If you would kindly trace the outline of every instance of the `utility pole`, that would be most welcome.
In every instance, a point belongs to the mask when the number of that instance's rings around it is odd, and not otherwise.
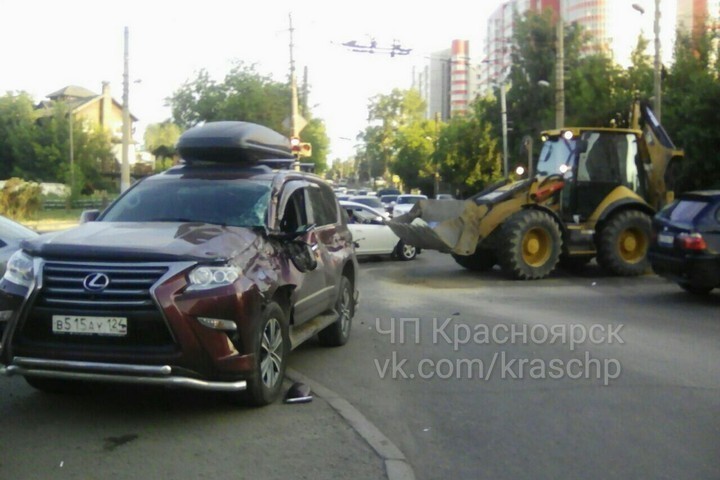
[[[654,34],[654,65],[653,88],[654,99],[653,106],[654,113],[658,121],[661,121],[662,91],[661,88],[661,73],[662,69],[661,58],[660,23],[661,16],[660,7],[660,0],[655,0],[655,10],[653,30]],[[632,8],[639,12],[641,15],[645,15],[645,10],[639,3],[633,3]]]
[[[503,153],[503,174],[506,179],[508,176],[508,133],[507,116],[506,93],[506,76],[503,76],[502,80],[499,86],[500,88],[501,116],[502,133]]]
[[[661,89],[661,59],[660,30],[660,20],[661,16],[660,9],[660,0],[655,0],[654,33],[654,47],[655,51],[654,64],[654,113],[659,123],[661,119],[662,94]]]
[[[290,73],[291,101],[290,124],[290,134],[291,138],[298,137],[300,129],[297,124],[298,110],[298,99],[297,84],[294,57],[294,43],[293,36],[294,30],[292,20],[292,14],[289,12],[290,54]]]
[[[556,32],[557,42],[556,65],[556,96],[555,100],[556,114],[556,128],[560,129],[564,126],[565,122],[564,78],[564,27],[561,12],[557,11],[557,23]]]
[[[122,125],[122,152],[121,175],[121,193],[129,188],[130,184],[129,161],[129,150],[131,126],[129,108],[129,29],[127,25],[124,29],[124,62],[123,85]]]
[[[434,116],[435,129],[434,154],[435,158],[434,187],[434,194],[436,198],[439,192],[440,184],[440,179],[439,166],[440,160],[438,154],[439,138],[439,134],[440,112],[436,112]]]
[[[68,117],[69,123],[69,145],[70,167],[70,174],[71,182],[70,187],[71,191],[71,195],[75,195],[75,182],[74,159],[74,144],[73,121],[73,111],[74,110],[70,109]]]
[[[303,70],[303,75],[302,98],[302,102],[301,100],[302,108],[301,115],[308,115],[308,97],[309,91],[308,93],[309,88],[308,83],[308,67],[304,65]]]

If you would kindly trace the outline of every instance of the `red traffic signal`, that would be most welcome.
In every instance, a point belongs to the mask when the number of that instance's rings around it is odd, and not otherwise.
[[[290,140],[291,146],[291,150],[294,155],[299,156],[308,157],[312,155],[312,144],[305,142],[301,142],[298,137],[292,137]]]

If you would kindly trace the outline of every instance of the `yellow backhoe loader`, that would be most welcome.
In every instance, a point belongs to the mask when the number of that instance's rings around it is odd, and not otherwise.
[[[389,221],[391,228],[405,243],[452,254],[457,263],[470,270],[481,271],[499,264],[504,272],[515,279],[537,279],[546,277],[561,263],[570,266],[581,266],[595,257],[601,266],[616,275],[631,276],[644,273],[648,269],[647,253],[651,232],[651,218],[657,210],[673,198],[674,174],[685,153],[678,150],[646,102],[634,101],[628,128],[570,127],[542,132],[543,143],[533,177],[513,182],[506,180],[491,186],[467,200],[422,200],[408,213]]]

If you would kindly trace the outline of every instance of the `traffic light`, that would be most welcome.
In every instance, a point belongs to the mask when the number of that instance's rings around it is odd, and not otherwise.
[[[292,137],[290,140],[291,146],[291,150],[294,155],[298,157],[308,157],[312,155],[312,144],[305,142],[301,142],[298,137]]]
[[[312,154],[312,145],[309,143],[305,142],[301,142],[299,146],[300,148],[300,156],[307,157],[311,156]]]
[[[298,155],[300,150],[300,139],[297,137],[291,137],[290,140],[291,150],[293,154]]]

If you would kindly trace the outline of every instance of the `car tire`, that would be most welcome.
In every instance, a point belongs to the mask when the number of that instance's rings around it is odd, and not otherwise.
[[[682,289],[691,294],[701,296],[708,295],[713,289],[713,287],[698,286],[683,282],[678,284]]]
[[[466,269],[477,272],[487,271],[493,267],[497,262],[497,255],[492,250],[485,248],[477,247],[474,253],[470,255],[463,255],[451,254],[455,262]]]
[[[615,275],[622,276],[636,276],[644,274],[648,270],[649,262],[647,256],[648,247],[650,243],[651,227],[651,220],[648,215],[637,210],[626,210],[612,216],[607,222],[600,232],[597,260],[601,267]]]
[[[500,242],[498,259],[503,270],[513,278],[525,280],[545,278],[552,273],[558,263],[560,254],[562,250],[562,239],[560,229],[557,223],[551,215],[542,211],[529,209],[520,211],[514,214],[502,224],[502,242]]]
[[[277,303],[271,302],[264,310],[262,319],[254,339],[254,369],[248,385],[247,396],[248,402],[255,406],[264,406],[272,403],[280,396],[290,349],[288,326],[285,313]]]
[[[335,308],[338,314],[337,320],[327,327],[322,330],[318,333],[318,338],[321,345],[329,347],[336,347],[344,345],[348,342],[350,335],[355,305],[352,285],[350,281],[346,276],[341,276],[339,293]]]
[[[415,259],[418,253],[417,247],[404,243],[401,239],[396,246],[395,251],[395,255],[399,260],[404,261],[409,261]]]

